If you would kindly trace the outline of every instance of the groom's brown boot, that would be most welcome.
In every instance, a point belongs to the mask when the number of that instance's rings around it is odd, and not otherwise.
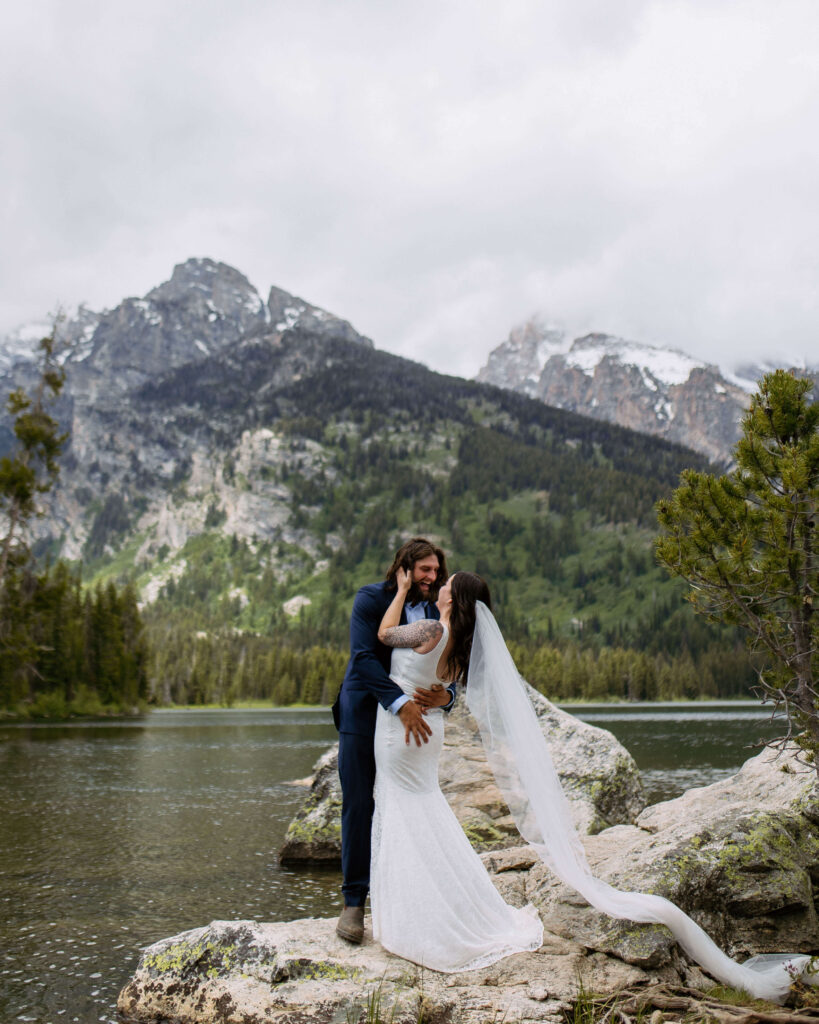
[[[337,924],[336,931],[339,936],[351,942],[359,944],[362,942],[364,933],[364,906],[349,906],[345,905]]]

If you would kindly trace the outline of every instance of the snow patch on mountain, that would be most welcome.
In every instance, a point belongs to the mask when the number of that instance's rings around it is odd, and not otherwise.
[[[298,307],[289,306],[284,308],[282,312],[282,319],[273,326],[276,331],[282,331],[291,329],[299,322],[300,316],[306,312],[306,305],[302,305]]]
[[[51,333],[52,325],[45,321],[38,321],[22,325],[4,337],[0,338],[0,372],[4,372],[12,367],[17,361],[28,361],[34,358],[40,340]]]
[[[72,311],[59,315],[56,330],[55,359],[60,364],[64,364],[67,360],[80,361],[90,353],[93,347],[92,340],[101,316],[81,304]],[[29,322],[0,337],[0,373],[9,372],[16,363],[30,363],[36,359],[40,340],[51,335],[55,327],[54,317]]]
[[[142,314],[147,323],[152,326],[160,326],[162,323],[162,317],[153,304],[153,303],[145,299],[134,299],[130,300],[132,307]]]
[[[751,394],[757,390],[759,380],[766,374],[781,368],[792,369],[810,376],[819,373],[819,358],[811,362],[803,357],[794,357],[792,353],[773,360],[768,360],[752,363],[743,363],[734,367],[732,372],[725,372],[724,377],[736,386]]]
[[[574,343],[571,335],[562,325],[552,324],[539,325],[537,321],[529,322],[541,335],[541,339],[537,345],[536,352],[540,360],[545,363],[548,358],[556,354],[567,354]]]
[[[567,364],[575,367],[591,377],[595,369],[604,358],[614,359],[623,364],[637,367],[641,372],[646,386],[651,390],[657,390],[658,383],[667,387],[686,383],[693,369],[706,365],[680,351],[633,342],[603,334],[592,334],[573,342],[566,357]]]

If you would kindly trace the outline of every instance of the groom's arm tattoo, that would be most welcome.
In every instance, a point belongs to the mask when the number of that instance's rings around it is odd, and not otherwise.
[[[397,648],[413,648],[418,647],[433,639],[440,639],[443,632],[443,628],[440,622],[435,620],[424,619],[406,625],[391,627],[386,630],[383,635],[383,641],[387,646]]]

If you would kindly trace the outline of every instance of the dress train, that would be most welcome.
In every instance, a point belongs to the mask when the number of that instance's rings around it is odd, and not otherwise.
[[[663,896],[618,890],[592,875],[565,796],[535,714],[493,615],[485,605],[478,601],[476,625],[466,690],[467,704],[479,726],[488,761],[523,839],[533,847],[541,859],[561,880],[581,894],[593,907],[616,918],[667,925],[681,946],[705,971],[726,985],[746,991],[753,996],[781,1003],[797,976],[816,984],[810,955],[775,954],[752,957],[742,965],[728,957],[690,917]]]

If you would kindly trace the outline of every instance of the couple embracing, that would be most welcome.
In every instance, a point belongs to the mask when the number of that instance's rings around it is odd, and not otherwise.
[[[810,957],[786,954],[754,958],[742,965],[727,957],[692,919],[663,896],[619,891],[592,875],[537,718],[492,614],[488,584],[472,572],[457,572],[448,578],[443,550],[423,538],[413,538],[399,549],[383,583],[363,587],[356,596],[351,617],[351,657],[333,713],[339,733],[339,769],[342,791],[342,859],[344,908],[336,928],[340,937],[361,943],[364,933],[364,903],[370,893],[374,939],[391,952],[428,968],[446,972],[477,969],[517,952],[539,948],[543,928],[535,907],[514,908],[503,901],[440,791],[437,772],[443,742],[444,712],[454,704],[457,682],[464,685],[468,708],[477,722],[488,762],[520,833],[547,866],[598,910],[617,918],[668,925],[682,948],[717,980],[761,998],[782,1001],[794,979],[809,967]]]
[[[336,931],[347,940],[361,943],[364,930],[364,904],[370,891],[374,938],[393,953],[435,970],[454,971],[482,966],[517,951],[535,949],[542,943],[542,926],[534,908],[522,911],[507,905],[499,895],[442,794],[438,784],[438,764],[443,742],[443,712],[454,704],[456,682],[465,677],[473,638],[477,600],[490,604],[488,587],[479,576],[461,571],[448,579],[444,551],[423,538],[413,538],[399,549],[383,583],[362,587],[355,599],[351,619],[351,657],[333,713],[339,730],[339,772],[342,790],[342,862],[344,907]]]

